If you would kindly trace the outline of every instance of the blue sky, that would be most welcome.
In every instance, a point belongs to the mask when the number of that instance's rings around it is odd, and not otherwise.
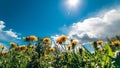
[[[14,29],[12,31],[16,32],[20,37],[30,35],[35,35],[41,37],[50,36],[48,37],[58,34],[66,34],[67,36],[67,33],[63,33],[65,32],[60,30],[66,26],[68,28],[69,26],[70,28],[72,24],[76,22],[76,23],[80,21],[84,21],[86,19],[90,17],[98,12],[102,11],[103,9],[107,10],[107,9],[112,7],[114,6],[118,6],[120,4],[120,0],[81,0],[81,5],[79,5],[76,11],[72,10],[72,8],[70,14],[68,14],[69,10],[66,10],[66,6],[63,6],[63,4],[64,0],[0,0],[0,20],[5,22],[4,24],[6,27],[2,30],[6,31],[10,29]],[[2,43],[5,40],[1,40]]]

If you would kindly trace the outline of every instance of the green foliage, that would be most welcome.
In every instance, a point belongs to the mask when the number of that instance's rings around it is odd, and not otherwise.
[[[29,44],[30,40],[29,42],[27,41],[28,44],[26,49],[21,50],[18,44],[17,48],[10,48],[7,54],[0,53],[0,68],[47,68],[51,67],[56,68],[120,68],[120,64],[119,66],[120,60],[120,55],[119,50],[116,51],[118,51],[115,56],[115,54],[113,54],[113,50],[109,43],[102,44],[103,47],[100,48],[96,47],[100,45],[96,45],[98,44],[93,45],[95,49],[94,48],[94,53],[91,53],[87,48],[83,46],[78,48],[78,49],[76,52],[72,47],[71,50],[66,50],[68,49],[63,47],[65,46],[62,44],[59,45],[62,46],[63,49],[60,50],[58,44],[55,43],[55,51],[50,51],[49,49],[51,44],[49,44],[43,43],[43,39],[39,38],[37,38],[39,39],[35,42],[32,41],[32,43],[35,44],[35,49],[34,47],[30,47],[31,44]],[[75,46],[73,47],[75,48]],[[118,38],[119,40],[119,37]],[[61,51],[62,50],[64,51]]]

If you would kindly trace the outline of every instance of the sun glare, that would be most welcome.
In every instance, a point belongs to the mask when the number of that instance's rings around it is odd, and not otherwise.
[[[80,0],[66,0],[66,4],[69,9],[73,9],[78,7],[80,3]]]

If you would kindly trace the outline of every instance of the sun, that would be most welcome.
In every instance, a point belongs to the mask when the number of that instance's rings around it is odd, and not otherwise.
[[[71,9],[75,9],[79,6],[80,2],[80,0],[66,0],[66,4],[67,8]]]

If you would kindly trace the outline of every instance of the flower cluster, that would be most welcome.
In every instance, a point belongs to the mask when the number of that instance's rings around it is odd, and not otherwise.
[[[10,46],[11,45],[9,49],[4,45],[0,45],[0,68],[36,68],[51,68],[49,67],[56,68],[90,68],[88,67],[97,68],[118,68],[120,67],[119,63],[120,53],[120,49],[118,46],[120,45],[120,41],[118,40],[113,41],[109,43],[106,43],[101,40],[96,41],[92,42],[91,43],[94,49],[94,51],[91,51],[87,49],[90,47],[87,47],[80,42],[80,40],[75,39],[67,37],[68,36],[63,35],[59,37],[59,38],[54,41],[48,37],[43,38],[39,38],[33,35],[22,38],[26,41],[23,42],[27,43],[24,45],[22,42],[22,45],[18,44],[14,42],[10,42]]]

